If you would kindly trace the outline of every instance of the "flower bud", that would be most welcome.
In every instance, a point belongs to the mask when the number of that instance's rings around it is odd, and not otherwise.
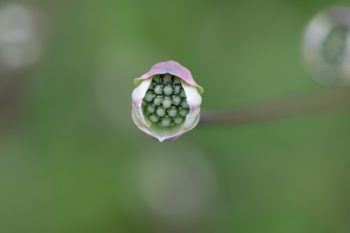
[[[343,6],[334,6],[324,10],[315,16],[310,22],[305,30],[303,48],[304,61],[307,67],[312,74],[315,81],[328,85],[350,85],[350,8]]]
[[[149,71],[134,81],[136,86],[132,94],[132,118],[137,127],[142,131],[160,141],[171,140],[176,139],[184,133],[192,129],[198,124],[200,116],[201,95],[204,89],[198,85],[193,79],[190,71],[175,61],[168,61],[166,62],[158,63],[152,67]]]

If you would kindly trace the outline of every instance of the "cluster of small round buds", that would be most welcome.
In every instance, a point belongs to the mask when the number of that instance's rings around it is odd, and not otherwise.
[[[159,95],[163,94],[163,88],[161,84],[159,84],[155,86],[154,91],[155,94]]]
[[[168,115],[171,117],[175,117],[176,116],[178,111],[176,107],[171,107],[168,111]]]
[[[146,109],[148,113],[154,113],[156,109],[154,105],[148,105]]]
[[[163,118],[162,118],[161,122],[161,126],[164,127],[168,127],[171,123],[171,119],[169,117],[165,117]]]
[[[154,76],[153,79],[154,83],[157,83],[158,84],[162,82],[161,79],[162,78],[158,75]]]
[[[185,98],[186,96],[185,91],[183,90],[181,90],[180,95],[180,97]]]
[[[178,125],[182,123],[183,122],[183,118],[181,117],[178,117],[174,118],[174,123]]]
[[[158,124],[158,126],[164,128],[169,127],[173,127],[179,125],[183,123],[186,117],[189,112],[189,106],[186,99],[186,95],[184,89],[182,88],[181,81],[178,77],[173,76],[170,74],[166,74],[162,75],[156,75],[152,77],[152,81],[145,95],[144,99],[142,103],[142,108],[146,118],[152,123]]]
[[[173,93],[173,89],[172,86],[168,85],[166,85],[163,90],[164,94],[164,95],[169,96]]]
[[[173,80],[173,84],[181,84],[181,80],[177,78]]]
[[[189,106],[187,102],[182,102],[181,105],[182,108],[189,108]]]
[[[172,98],[172,103],[177,106],[180,105],[181,101],[182,101],[180,96],[176,95],[173,95]]]
[[[154,90],[155,85],[154,82],[152,82],[149,87],[148,89],[150,90]]]
[[[168,74],[165,74],[163,77],[163,83],[166,84],[171,84],[172,82],[172,75]]]
[[[152,92],[148,91],[145,96],[145,98],[144,96],[145,101],[150,102],[153,100],[154,96]]]
[[[166,112],[164,109],[165,108],[159,107],[158,107],[156,111],[156,114],[160,117],[161,117],[165,116]]]
[[[168,97],[164,97],[163,103],[163,107],[167,109],[168,108],[170,108],[172,104],[172,102],[171,98],[167,96]]]
[[[180,116],[184,117],[188,114],[188,110],[186,109],[180,109],[179,114]]]
[[[181,91],[181,85],[174,85],[173,92],[173,94],[177,94],[176,95],[180,93]]]
[[[157,123],[159,121],[159,117],[157,115],[153,114],[149,116],[150,121],[154,123]]]
[[[156,96],[154,99],[153,103],[158,106],[162,104],[164,97],[162,96]]]

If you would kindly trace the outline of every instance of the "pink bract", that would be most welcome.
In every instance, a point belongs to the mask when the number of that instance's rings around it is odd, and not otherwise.
[[[203,91],[203,88],[197,84],[194,80],[190,71],[185,67],[174,61],[165,61],[167,62],[163,62],[155,64],[149,71],[138,78],[134,81],[137,86],[142,80],[144,80],[149,79],[156,75],[169,73],[170,74],[176,76],[188,84],[192,86],[195,86],[202,95]]]

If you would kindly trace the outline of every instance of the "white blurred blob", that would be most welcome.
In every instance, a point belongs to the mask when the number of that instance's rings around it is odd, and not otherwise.
[[[133,80],[138,77],[150,68],[155,63],[159,61],[163,53],[156,48],[142,43],[127,41],[123,41],[102,51],[98,66],[96,82],[96,95],[98,107],[103,115],[114,125],[127,134],[137,131],[132,129],[136,129],[131,119],[131,94],[134,87]]]
[[[215,179],[213,171],[205,158],[200,152],[193,148],[189,147],[183,147],[173,148],[167,145],[163,150],[159,148],[151,152],[141,154],[143,158],[139,161],[138,172],[139,187],[142,198],[151,212],[155,220],[160,232],[170,232],[170,229],[184,230],[190,228],[194,230],[199,228],[208,226],[215,215],[217,204],[217,183]]]
[[[36,62],[40,56],[42,49],[42,43],[44,36],[43,19],[44,21],[43,15],[36,9],[19,4],[13,3],[0,6],[0,64],[2,68],[13,69],[23,68]]]
[[[350,8],[343,6],[334,6],[323,11],[314,17],[309,24],[306,29],[304,37],[304,45],[303,49],[304,57],[307,66],[313,75],[315,80],[323,84],[328,84],[339,85],[350,84]]]

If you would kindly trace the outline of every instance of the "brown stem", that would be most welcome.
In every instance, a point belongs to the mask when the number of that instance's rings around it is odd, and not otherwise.
[[[350,110],[350,88],[341,87],[324,90],[323,88],[322,90],[304,93],[300,93],[270,101],[264,102],[248,107],[226,112],[221,112],[203,113],[201,116],[200,125],[207,125],[228,124],[233,125],[242,124],[263,122],[291,117],[310,115],[340,111],[341,110]]]
[[[24,79],[23,70],[8,70],[8,71],[0,73],[0,133],[5,129],[11,128],[13,124],[17,119],[20,112],[20,107],[22,99],[23,77]]]

